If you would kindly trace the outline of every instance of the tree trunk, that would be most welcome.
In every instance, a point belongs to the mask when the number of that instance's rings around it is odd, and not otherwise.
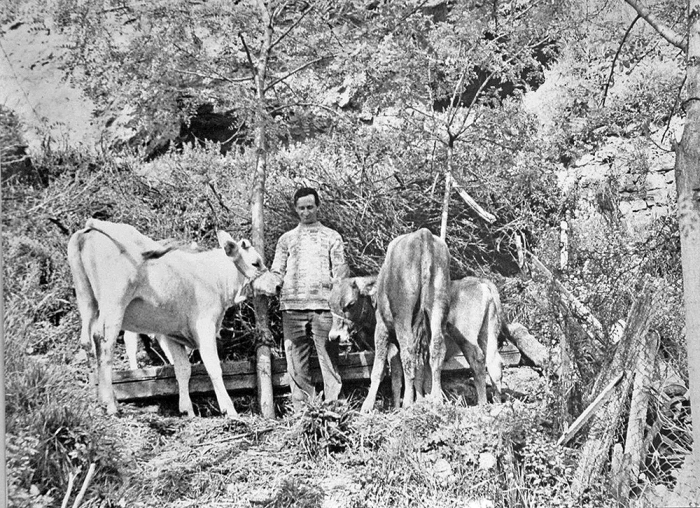
[[[450,139],[447,146],[447,167],[445,173],[445,191],[444,195],[441,219],[440,238],[445,241],[446,238],[446,232],[449,210],[449,204],[452,188],[452,175],[453,151],[452,140]]]
[[[260,254],[264,256],[264,218],[263,209],[266,179],[268,150],[265,111],[266,105],[265,88],[266,84],[267,62],[269,58],[272,45],[272,35],[273,31],[269,14],[265,2],[260,1],[258,5],[264,19],[266,28],[264,36],[263,49],[256,70],[256,86],[258,99],[255,132],[256,164],[251,205],[252,225],[252,244]],[[257,389],[258,401],[261,415],[266,418],[275,418],[273,401],[271,352],[270,345],[274,343],[270,329],[267,298],[263,296],[256,296],[254,304],[256,315],[256,355]]]
[[[689,0],[689,31],[687,61],[687,100],[685,104],[686,118],[682,138],[676,149],[676,158],[675,173],[678,198],[678,211],[679,229],[681,233],[681,252],[685,309],[687,360],[689,374],[690,396],[696,470],[695,476],[700,478],[700,0]]]

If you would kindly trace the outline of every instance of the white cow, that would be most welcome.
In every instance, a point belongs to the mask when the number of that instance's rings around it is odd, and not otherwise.
[[[223,383],[222,372],[216,348],[216,335],[226,310],[240,298],[244,286],[266,270],[261,257],[246,239],[235,243],[228,233],[219,230],[217,234],[221,249],[201,252],[193,252],[172,246],[166,247],[147,237],[129,225],[89,219],[84,229],[74,233],[68,244],[68,258],[75,285],[77,302],[82,321],[81,342],[85,348],[91,346],[97,360],[99,400],[106,405],[108,414],[115,414],[118,408],[112,387],[112,362],[113,346],[120,329],[141,333],[167,335],[179,388],[179,410],[193,416],[194,412],[188,389],[191,367],[184,346],[200,350],[200,355],[213,384],[220,410],[231,418],[237,414]]]

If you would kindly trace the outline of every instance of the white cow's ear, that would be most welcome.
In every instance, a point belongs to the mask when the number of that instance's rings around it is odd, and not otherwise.
[[[221,247],[225,249],[227,244],[230,243],[234,243],[234,241],[230,234],[225,231],[221,230],[217,230],[217,237],[220,247]]]

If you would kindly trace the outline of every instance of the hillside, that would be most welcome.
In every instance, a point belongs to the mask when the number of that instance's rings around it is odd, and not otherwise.
[[[26,0],[3,9],[1,34],[0,115],[7,467],[10,507],[55,507],[87,485],[80,506],[455,507],[700,505],[700,485],[692,476],[692,440],[673,144],[679,141],[686,115],[678,100],[686,69],[679,51],[638,20],[625,2],[497,2],[496,8],[481,2],[276,2],[266,25],[253,2],[159,2],[113,6]],[[106,416],[89,378],[96,362],[79,344],[80,320],[66,257],[67,239],[91,217],[130,224],[151,237],[217,248],[216,229],[253,240],[259,234],[250,204],[262,204],[264,258],[271,261],[278,236],[298,223],[290,197],[301,184],[320,189],[322,222],[341,233],[353,275],[376,274],[393,237],[423,227],[446,235],[453,279],[477,274],[497,284],[507,323],[517,323],[546,350],[547,362],[537,366],[524,355],[522,364],[505,370],[505,404],[476,406],[471,379],[450,379],[444,404],[389,410],[387,385],[371,415],[358,413],[368,385],[351,385],[338,405],[314,401],[294,415],[286,389],[275,392],[276,420],[261,417],[253,393],[233,400],[242,419],[223,419],[213,396],[194,396],[196,418],[178,416],[174,397],[122,405],[119,415]],[[644,368],[642,349],[658,341],[649,364],[648,399],[641,422],[642,454],[627,485],[616,484],[631,422],[632,376],[625,376],[603,407],[622,402],[617,418],[606,423],[602,409],[564,445],[556,444],[616,373]],[[216,347],[222,361],[254,359],[260,341],[253,304],[227,311]],[[589,444],[602,425],[610,440],[597,454],[605,459],[584,490],[578,490]],[[272,356],[284,357],[279,301],[272,297],[269,308]],[[659,0],[652,5],[669,23],[683,16],[675,4]],[[141,365],[162,365],[158,350],[139,353]],[[122,342],[116,344],[115,369],[127,369]],[[649,297],[642,326],[632,318]],[[261,167],[266,175],[264,194],[256,192]],[[636,363],[618,363],[626,347]]]

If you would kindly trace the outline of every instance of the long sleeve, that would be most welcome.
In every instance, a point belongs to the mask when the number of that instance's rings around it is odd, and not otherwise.
[[[280,309],[285,310],[329,310],[328,302],[333,277],[347,273],[342,237],[337,232],[318,223],[310,225],[302,224],[282,235],[279,239],[271,271],[283,281],[280,296]]]

